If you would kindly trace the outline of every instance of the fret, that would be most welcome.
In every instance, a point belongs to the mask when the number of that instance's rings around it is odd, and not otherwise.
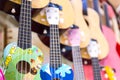
[[[31,1],[23,0],[22,1],[21,7],[20,18],[19,22],[20,21],[19,23],[20,27],[19,28],[18,39],[18,43],[17,43],[19,47],[23,48],[24,49],[30,48],[31,46],[31,36],[32,38],[31,33]]]
[[[30,42],[32,41],[30,40],[26,40],[22,39],[17,41],[21,42],[25,42],[23,43]]]
[[[82,58],[80,54],[80,47],[78,46],[73,46],[72,49],[72,53],[74,65],[74,69],[75,73],[74,71],[75,75],[75,80],[85,80],[84,69],[83,70]]]
[[[23,33],[18,34],[22,37],[25,36],[29,38],[30,37],[31,37],[31,35],[28,35],[31,33],[28,31],[27,30],[24,34],[23,32],[25,31],[19,31]],[[31,38],[30,38],[30,39],[31,39]]]
[[[92,58],[92,62],[94,74],[94,80],[101,80],[101,76],[100,71],[99,61],[98,58]]]

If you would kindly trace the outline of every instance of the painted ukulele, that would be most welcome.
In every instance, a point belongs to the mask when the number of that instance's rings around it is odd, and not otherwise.
[[[75,28],[75,30],[73,26],[73,29],[69,30],[68,35],[68,40],[72,47],[72,52],[74,67],[74,72],[75,76],[74,74],[74,80],[87,80],[85,78],[83,66],[82,61],[82,56],[81,58],[79,43],[80,45],[80,32],[79,28]],[[79,37],[78,38],[78,36],[79,36]]]
[[[67,66],[69,65],[63,64],[62,65],[61,54],[60,50],[59,35],[59,30],[58,26],[59,22],[59,14],[60,16],[59,11],[60,10],[56,7],[52,5],[55,5],[51,3],[46,9],[46,14],[47,20],[50,25],[50,64],[47,64],[43,65],[40,71],[40,76],[42,80],[73,80],[73,72],[71,68],[72,67]]]
[[[4,62],[6,70],[5,75],[6,80],[40,80],[39,74],[39,70],[41,66],[43,59],[43,55],[40,49],[39,50],[36,46],[32,46],[31,40],[32,42],[31,36],[32,38],[31,33],[31,1],[27,0],[22,0],[21,9],[20,17],[20,21],[19,26],[20,24],[18,35],[18,39],[17,43],[15,42],[14,42],[10,44],[5,48],[3,58],[4,56]]]

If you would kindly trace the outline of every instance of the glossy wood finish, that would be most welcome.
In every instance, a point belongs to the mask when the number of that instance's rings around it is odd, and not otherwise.
[[[89,43],[90,37],[90,32],[87,24],[84,19],[82,12],[82,2],[79,0],[72,0],[71,3],[73,7],[75,14],[75,18],[74,25],[75,25],[80,28],[81,36],[81,40],[80,47],[82,48],[86,47]],[[60,37],[60,41],[62,44],[70,46],[70,44],[68,42],[68,38],[67,34],[68,36],[68,31],[67,31],[62,35]]]
[[[84,16],[86,20],[87,20],[89,24],[89,28],[91,32],[90,34],[92,39],[98,40],[97,41],[99,45],[100,49],[100,51],[101,51],[98,58],[101,59],[105,58],[108,54],[109,50],[109,47],[107,41],[102,32],[100,28],[99,17],[97,13],[92,9],[88,8],[88,16]],[[82,57],[85,58],[90,58],[88,54],[86,53],[88,52],[83,50],[82,53]]]
[[[41,8],[46,6],[49,2],[49,0],[31,0],[32,2],[32,8]],[[19,4],[21,4],[21,0],[9,0],[12,2]]]
[[[59,28],[64,29],[70,27],[74,22],[74,11],[69,1],[67,0],[51,0],[51,2],[57,4],[62,7],[62,11],[60,11],[60,19]],[[37,11],[33,16],[32,20],[33,20],[38,23],[41,24],[49,26],[48,22],[46,20],[45,11],[44,13],[45,8],[44,7],[41,11]]]

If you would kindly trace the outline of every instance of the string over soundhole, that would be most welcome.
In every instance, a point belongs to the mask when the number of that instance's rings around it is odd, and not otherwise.
[[[16,70],[17,69],[19,73],[26,74],[29,72],[30,72],[30,64],[28,62],[24,61],[19,61],[16,66]]]

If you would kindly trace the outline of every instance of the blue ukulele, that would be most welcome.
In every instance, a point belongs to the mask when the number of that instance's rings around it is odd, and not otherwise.
[[[40,71],[40,76],[42,80],[73,80],[73,72],[70,66],[66,65],[67,64],[62,64],[61,54],[60,50],[59,35],[59,31],[58,27],[59,21],[59,10],[58,5],[57,5],[50,3],[46,9],[46,16],[47,20],[50,25],[50,64],[47,64],[43,65]]]

